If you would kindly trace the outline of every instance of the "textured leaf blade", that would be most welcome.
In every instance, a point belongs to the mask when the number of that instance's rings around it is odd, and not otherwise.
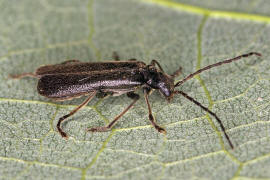
[[[28,0],[19,2],[1,1],[0,3],[3,8],[0,13],[0,32],[0,89],[1,93],[0,100],[0,179],[60,179],[189,179],[202,178],[206,179],[257,178],[269,178],[269,154],[270,150],[269,133],[269,96],[270,92],[269,71],[269,23],[270,19],[265,11],[258,12],[260,5],[255,3],[244,6],[225,6],[221,7],[213,2],[209,5],[207,1],[197,4],[192,2],[186,6],[184,1],[169,2],[161,0],[143,1],[108,0],[88,1],[38,1]],[[184,67],[182,74],[177,80],[204,66],[251,51],[258,51],[263,54],[263,58],[251,57],[238,62],[213,69],[192,79],[179,88],[215,112],[221,119],[236,148],[231,150],[215,119],[205,113],[201,109],[182,97],[176,96],[173,102],[169,104],[155,91],[150,98],[153,112],[157,122],[167,130],[167,136],[157,133],[148,120],[148,112],[143,98],[124,116],[111,132],[91,134],[84,131],[88,127],[100,126],[109,122],[132,101],[125,96],[96,99],[63,124],[63,128],[70,136],[68,142],[60,137],[55,128],[58,119],[69,112],[84,100],[83,98],[65,102],[53,102],[39,95],[36,91],[36,80],[28,78],[20,80],[9,79],[8,75],[13,73],[31,72],[41,65],[58,63],[70,59],[79,59],[83,61],[97,61],[110,60],[113,51],[117,51],[123,60],[136,58],[147,63],[156,58],[170,75],[180,66]],[[263,8],[268,7],[269,3],[263,1]],[[237,17],[233,11],[238,11]],[[216,16],[222,13],[226,16]],[[142,98],[142,93],[138,92]]]

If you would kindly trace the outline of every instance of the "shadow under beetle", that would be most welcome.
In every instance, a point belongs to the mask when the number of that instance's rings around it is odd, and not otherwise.
[[[11,75],[12,78],[21,78],[29,76],[39,79],[37,89],[39,94],[48,98],[58,101],[69,100],[83,95],[88,96],[85,101],[69,113],[60,118],[57,124],[57,128],[62,137],[67,138],[67,134],[61,129],[61,124],[65,119],[74,114],[81,108],[87,105],[96,94],[103,96],[110,95],[116,96],[125,94],[134,101],[127,107],[106,126],[87,129],[88,131],[95,132],[102,132],[110,130],[116,123],[139,99],[139,95],[133,92],[139,88],[143,89],[145,101],[148,107],[149,115],[149,119],[151,123],[158,132],[166,134],[166,130],[158,125],[154,120],[148,98],[148,97],[152,89],[157,89],[169,102],[175,94],[180,94],[203,109],[205,111],[215,117],[221,128],[232,150],[234,147],[221,121],[216,114],[182,91],[174,89],[179,86],[196,75],[204,71],[220,65],[233,62],[245,57],[253,55],[261,56],[261,54],[256,52],[252,52],[245,54],[207,66],[187,76],[174,84],[174,78],[181,74],[181,67],[171,75],[166,74],[163,70],[161,66],[156,60],[152,60],[149,65],[135,59],[131,59],[127,61],[119,61],[119,57],[115,51],[113,56],[116,61],[96,62],[81,62],[78,60],[72,60],[66,61],[60,64],[52,65],[47,65],[39,67],[34,73],[25,73],[17,75]]]

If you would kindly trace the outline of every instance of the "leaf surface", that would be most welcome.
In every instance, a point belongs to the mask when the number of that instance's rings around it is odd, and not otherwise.
[[[157,0],[134,1],[116,0],[76,1],[45,0],[37,1],[33,0],[13,1],[1,0],[0,23],[0,173],[0,179],[154,179],[218,179],[234,179],[270,178],[269,100],[270,88],[270,32],[269,1],[249,1],[243,6],[241,1],[235,1],[233,5],[222,1],[193,1],[177,0],[173,1]],[[63,124],[63,128],[70,136],[68,140],[62,139],[56,129],[57,120],[79,105],[85,98],[62,102],[53,102],[39,95],[36,90],[37,80],[29,78],[18,80],[10,79],[9,74],[32,72],[41,65],[59,63],[71,59],[76,59],[89,62],[111,60],[113,51],[118,52],[122,60],[135,58],[149,64],[152,59],[157,59],[167,73],[172,74],[180,66],[184,69],[176,81],[207,65],[252,51],[262,52],[263,57],[250,57],[237,62],[214,68],[195,77],[183,84],[180,89],[209,108],[220,117],[235,147],[233,151],[229,146],[216,120],[183,97],[177,95],[170,104],[155,90],[150,97],[153,114],[159,124],[167,130],[167,135],[160,134],[149,124],[147,107],[144,101],[142,92],[138,91],[141,98],[135,105],[109,133],[86,133],[86,128],[106,125],[131,102],[125,95],[94,100]]]

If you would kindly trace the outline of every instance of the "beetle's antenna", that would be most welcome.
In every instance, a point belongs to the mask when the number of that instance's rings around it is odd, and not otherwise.
[[[239,60],[243,58],[245,58],[249,56],[255,55],[258,56],[263,56],[259,53],[255,52],[252,52],[245,54],[235,57],[231,59],[226,60],[210,65],[198,70],[195,72],[189,75],[183,79],[179,81],[175,84],[175,87],[179,86],[196,75],[202,72],[217,66],[219,66],[223,64],[231,63],[231,62]]]
[[[181,91],[174,91],[174,94],[180,94],[184,96],[186,98],[200,107],[205,111],[209,113],[210,114],[215,117],[221,128],[231,148],[234,149],[234,147],[230,139],[225,130],[224,126],[221,121],[214,112],[213,112],[206,107],[204,106],[200,103],[191,97],[189,96],[185,93]]]

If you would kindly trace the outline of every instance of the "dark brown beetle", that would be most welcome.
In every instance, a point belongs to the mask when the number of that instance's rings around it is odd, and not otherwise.
[[[239,60],[239,59],[253,55],[261,56],[261,53],[251,52],[250,53],[216,63],[203,68],[191,74],[174,84],[174,78],[178,76],[181,72],[181,67],[171,75],[166,74],[158,62],[153,59],[149,65],[147,65],[143,62],[132,59],[128,61],[119,61],[118,55],[114,52],[114,59],[117,61],[97,62],[81,62],[77,60],[70,60],[59,64],[42,66],[37,69],[35,73],[25,73],[18,75],[12,75],[13,78],[20,78],[28,76],[39,79],[37,89],[41,95],[54,100],[66,100],[81,96],[83,95],[88,96],[84,102],[68,114],[60,118],[57,124],[57,128],[62,137],[68,138],[66,133],[61,129],[61,123],[67,118],[75,113],[81,108],[89,103],[93,97],[97,94],[104,96],[108,94],[115,96],[125,94],[134,101],[126,108],[119,115],[115,117],[113,121],[106,126],[91,128],[87,131],[96,132],[102,132],[110,130],[116,123],[136,102],[139,98],[139,95],[133,92],[139,88],[143,88],[144,96],[149,112],[149,119],[154,127],[161,133],[166,133],[165,129],[156,124],[151,109],[148,98],[150,91],[157,88],[163,96],[169,101],[172,99],[175,94],[180,94],[197,105],[216,118],[229,143],[230,146],[233,150],[233,145],[221,121],[217,116],[217,115],[185,93],[183,91],[175,90],[175,88],[181,85],[186,81],[198,74],[204,71],[217,66]]]

